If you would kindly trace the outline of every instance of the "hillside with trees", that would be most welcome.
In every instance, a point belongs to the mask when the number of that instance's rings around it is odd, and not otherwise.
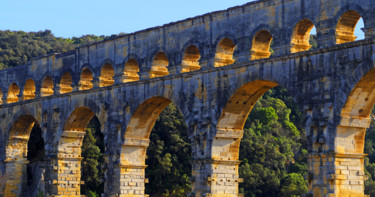
[[[277,87],[269,91],[257,102],[246,121],[243,138],[240,147],[240,158],[241,162],[239,172],[244,181],[240,186],[240,192],[244,193],[246,197],[261,196],[300,196],[307,192],[307,184],[305,178],[307,174],[307,148],[306,135],[303,129],[301,113],[291,97],[285,89]],[[187,196],[191,188],[189,177],[191,177],[191,143],[188,137],[188,130],[180,112],[172,103],[160,115],[151,133],[146,163],[148,167],[145,172],[149,182],[146,186],[146,191],[151,197],[168,196]],[[49,29],[41,32],[0,31],[0,69],[26,64],[31,58],[52,53],[62,53],[73,49],[78,46],[102,40],[109,37],[103,36],[86,35],[81,37],[65,38],[55,37]],[[99,196],[103,189],[104,172],[102,168],[104,161],[103,157],[104,149],[103,137],[100,131],[100,126],[96,118],[92,119],[87,129],[82,148],[82,179],[86,184],[82,186],[82,194],[89,196]],[[366,135],[365,152],[369,155],[365,162],[366,168],[366,174],[368,178],[365,183],[366,193],[375,196],[375,124],[373,121]],[[312,46],[317,47],[312,35]]]

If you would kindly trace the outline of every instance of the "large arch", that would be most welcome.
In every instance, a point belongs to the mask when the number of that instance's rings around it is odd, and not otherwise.
[[[66,72],[62,74],[59,85],[59,93],[62,94],[68,93],[73,91],[73,86],[72,88],[73,82],[72,76],[70,72]]]
[[[238,185],[240,181],[239,176],[239,152],[240,144],[243,134],[243,129],[247,118],[251,110],[260,97],[269,90],[274,87],[279,86],[276,82],[258,80],[256,81],[250,82],[242,86],[230,97],[222,111],[217,124],[216,134],[213,138],[212,144],[211,155],[213,170],[211,176],[211,190],[218,194],[225,193],[229,190],[228,196],[234,196],[239,193],[239,189]],[[227,188],[220,187],[222,184],[231,185]],[[220,177],[226,177],[226,179],[218,178]],[[222,170],[224,169],[232,169],[230,170]]]
[[[89,90],[93,88],[93,75],[92,71],[88,68],[84,68],[81,73],[80,77],[79,86],[79,90]]]
[[[270,51],[270,47],[273,37],[271,33],[269,31],[265,30],[260,30],[254,37],[253,39],[251,51],[251,60],[261,59],[270,57],[271,53]]]
[[[350,168],[347,169],[347,173],[351,175],[350,180],[354,184],[350,184],[345,181],[350,178],[345,176],[346,171],[342,172],[336,173],[339,177],[341,175],[343,181],[336,182],[336,193],[339,195],[364,195],[364,160],[366,156],[364,152],[366,129],[370,126],[372,109],[375,103],[375,83],[374,79],[375,75],[375,69],[372,69],[359,80],[352,89],[346,100],[346,101],[340,113],[340,121],[336,131],[334,144],[335,156],[335,168],[338,169],[345,167],[345,162],[350,163]],[[350,190],[350,187],[355,188]]]
[[[137,81],[139,80],[139,67],[138,63],[136,59],[132,58],[127,61],[125,65],[124,70],[122,82],[124,83],[128,82]]]
[[[37,152],[34,152],[35,155],[28,155],[28,148],[30,148],[30,144],[28,144],[34,126],[37,126],[41,132],[41,130],[36,119],[30,115],[22,115],[16,119],[11,128],[9,135],[9,139],[6,145],[5,164],[6,162],[6,173],[7,179],[5,187],[4,196],[23,196],[25,192],[29,194],[28,187],[33,187],[30,191],[36,192],[38,185],[38,183],[31,184],[35,177],[30,180],[30,175],[33,176],[37,175],[40,180],[42,171],[35,171],[30,172],[27,165],[28,165],[30,158],[35,160],[36,157],[39,160],[43,159],[44,151],[44,142],[42,142],[41,146],[43,150],[41,154]],[[34,169],[38,169],[41,167],[33,165]],[[38,137],[42,138],[40,133]],[[44,191],[44,188],[40,188],[40,189]]]
[[[12,83],[9,87],[8,89],[7,102],[8,103],[12,103],[17,102],[19,101],[19,97],[18,97],[20,92],[20,88],[19,87],[16,83]]]
[[[121,151],[120,166],[121,170],[120,181],[122,183],[120,187],[121,195],[124,195],[125,190],[127,195],[144,194],[145,188],[145,168],[147,167],[145,163],[146,155],[146,151],[149,144],[149,139],[151,131],[159,115],[172,101],[164,97],[156,96],[158,97],[153,97],[143,102],[136,110],[133,114],[129,122],[125,132],[124,141],[122,145]],[[127,188],[127,186],[134,184],[138,187]],[[130,182],[132,179],[137,181]]]
[[[194,70],[198,70],[202,67],[199,65],[199,61],[201,57],[199,49],[194,45],[189,45],[191,46],[187,47],[183,55],[183,58],[181,64],[182,69],[181,71],[182,73],[187,72],[196,71]]]
[[[99,87],[101,87],[110,86],[114,84],[114,69],[112,65],[108,63],[105,63],[102,68],[101,70],[101,74],[99,78]]]
[[[361,18],[361,15],[357,12],[353,10],[349,10],[342,15],[337,24],[336,29],[336,44],[340,44],[350,42],[355,41],[356,37],[354,34],[354,31],[356,26],[358,22]]]
[[[154,55],[151,67],[150,73],[150,78],[161,77],[168,75],[169,75],[168,67],[169,65],[169,61],[167,55],[163,52],[158,52],[158,53]]]
[[[220,67],[232,64],[235,62],[233,55],[235,49],[235,45],[233,41],[231,39],[227,38],[222,38],[224,39],[221,39],[216,48],[216,51],[214,61],[214,67]]]
[[[302,19],[304,20],[299,21],[294,28],[291,41],[291,53],[293,53],[305,51],[309,50],[312,47],[309,42],[310,40],[310,33],[314,26],[313,22],[307,19]]]
[[[40,92],[41,96],[41,97],[50,96],[54,94],[54,86],[52,77],[48,76],[46,76],[43,81],[42,84]]]
[[[63,129],[63,132],[59,141],[58,148],[58,153],[57,155],[58,159],[56,164],[57,168],[57,184],[54,185],[54,189],[57,194],[64,195],[81,196],[81,184],[85,184],[81,180],[81,163],[82,159],[81,154],[81,150],[83,139],[85,135],[85,130],[88,124],[95,114],[92,110],[86,107],[79,107],[72,112],[65,122]]]

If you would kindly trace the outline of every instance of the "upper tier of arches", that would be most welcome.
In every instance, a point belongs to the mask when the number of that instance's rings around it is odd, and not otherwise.
[[[123,63],[117,65],[107,58],[97,66],[92,63],[83,65],[79,72],[63,68],[63,72],[58,75],[51,73],[45,73],[40,80],[35,80],[35,76],[26,77],[24,81],[9,81],[7,87],[0,87],[0,104],[12,103],[24,100],[28,100],[60,94],[64,94],[76,91],[81,91],[110,86],[122,83],[134,82],[143,79],[162,77],[172,74],[185,73],[215,67],[221,67],[243,62],[240,54],[247,50],[246,59],[249,61],[268,58],[273,55],[273,51],[272,43],[280,43],[277,31],[267,26],[259,26],[253,33],[246,38],[238,39],[234,36],[230,34],[218,38],[214,45],[214,50],[208,50],[206,46],[198,42],[187,42],[180,52],[170,51],[163,49],[156,49],[154,53],[148,57],[143,59],[136,55],[124,53],[125,59]],[[294,25],[293,30],[289,33],[290,41],[287,48],[288,53],[293,53],[306,51],[311,48],[310,39],[310,33],[317,22],[309,19],[303,18]],[[340,44],[354,41],[356,38],[354,34],[355,27],[362,16],[355,10],[348,9],[344,12],[336,19],[335,35],[335,43]],[[281,48],[277,46],[274,48]]]

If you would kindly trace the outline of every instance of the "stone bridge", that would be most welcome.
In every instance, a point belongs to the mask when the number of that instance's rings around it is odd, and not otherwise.
[[[189,137],[192,143],[192,197],[239,197],[238,184],[242,181],[238,174],[239,158],[239,146],[243,133],[244,122],[256,101],[271,88],[278,86],[286,88],[293,97],[303,113],[309,154],[308,196],[364,196],[364,139],[366,130],[369,126],[371,110],[375,100],[375,0],[261,0],[240,6],[121,36],[85,46],[63,54],[53,54],[33,59],[26,65],[0,71],[1,104],[0,109],[0,156],[3,186],[0,191],[3,196],[25,196],[27,155],[27,143],[34,124],[40,125],[45,146],[44,171],[41,184],[46,196],[80,196],[81,156],[81,145],[87,124],[94,115],[99,119],[105,142],[105,196],[145,197],[145,159],[151,130],[159,114],[169,103],[174,103],[182,113],[189,130]],[[354,29],[361,16],[364,21],[365,40],[355,41]],[[315,25],[317,32],[318,49],[310,50],[310,31]]]

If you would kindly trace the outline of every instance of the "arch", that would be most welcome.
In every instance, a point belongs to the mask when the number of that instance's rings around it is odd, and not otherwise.
[[[3,93],[1,89],[0,90],[0,105],[4,104],[3,103]]]
[[[147,148],[149,144],[149,140],[150,134],[155,122],[159,115],[171,102],[170,100],[163,97],[153,97],[143,102],[136,110],[133,114],[127,126],[125,133],[124,140],[121,151],[120,166],[122,169],[124,168],[128,169],[125,171],[121,170],[121,177],[128,175],[131,179],[135,179],[137,183],[140,187],[128,189],[129,194],[136,194],[140,192],[144,193],[145,189],[144,187],[145,169],[147,166],[145,165],[146,153]],[[126,187],[126,186],[130,180],[123,180],[121,187]],[[140,179],[135,177],[142,177]]]
[[[152,63],[150,73],[150,78],[161,77],[168,75],[169,73],[168,69],[169,63],[167,56],[164,52],[158,52],[154,57]]]
[[[182,73],[187,72],[196,71],[194,70],[198,70],[202,67],[199,65],[199,61],[201,57],[200,52],[197,46],[193,45],[189,45],[191,46],[187,47],[184,53],[181,65],[182,69],[181,71]]]
[[[66,72],[62,75],[59,86],[60,90],[59,89],[60,94],[62,94],[69,93],[73,91],[73,86],[72,88],[73,81],[72,76],[70,72]]]
[[[361,15],[357,12],[353,10],[349,10],[342,15],[337,24],[336,29],[336,44],[340,44],[350,42],[355,41],[356,37],[354,34],[354,31],[357,24],[361,17]]]
[[[114,78],[113,80],[114,74],[114,69],[112,65],[108,63],[105,63],[101,70],[101,74],[99,78],[100,82],[99,83],[99,87],[101,87],[110,86],[114,84]]]
[[[254,36],[251,51],[251,60],[262,59],[267,58],[271,55],[270,48],[271,43],[273,38],[271,33],[269,31],[265,30],[261,30]]]
[[[17,102],[19,101],[19,97],[18,96],[20,92],[20,89],[16,83],[12,83],[9,87],[8,90],[7,103],[12,103]]]
[[[28,175],[27,170],[28,156],[28,144],[31,132],[34,126],[38,124],[36,120],[33,116],[27,115],[22,115],[16,119],[11,128],[8,141],[6,145],[6,171],[7,179],[5,187],[4,196],[22,196],[22,192],[23,192],[27,189]],[[37,157],[44,157],[42,155]],[[14,173],[18,171],[20,173]]]
[[[227,38],[223,38],[219,43],[216,48],[216,52],[214,62],[214,66],[216,67],[220,67],[232,64],[236,61],[233,58],[233,54],[235,49],[235,45],[233,41],[231,39]]]
[[[307,19],[303,19],[297,23],[293,31],[291,42],[291,53],[293,53],[305,51],[309,50],[312,46],[309,44],[310,38],[310,33],[314,26],[313,22]]]
[[[26,82],[24,89],[23,96],[24,96],[24,100],[34,99],[35,97],[35,90],[36,92],[35,84],[34,80],[30,79],[29,78]]]
[[[48,76],[46,76],[43,81],[42,83],[41,92],[40,90],[41,96],[41,97],[50,96],[54,94],[54,85],[52,77]]]
[[[122,82],[124,83],[128,82],[137,81],[139,80],[139,67],[138,63],[136,59],[132,58],[127,61],[124,68],[123,78]]]
[[[58,194],[67,195],[80,195],[81,175],[81,150],[83,139],[85,135],[85,130],[89,122],[95,114],[92,110],[86,107],[79,107],[73,111],[65,122],[63,129],[63,132],[59,141],[58,148],[58,166],[57,175],[58,182],[56,188]],[[69,182],[69,180],[77,180],[73,182]],[[72,172],[70,173],[63,173],[65,172]]]
[[[84,68],[81,73],[80,77],[79,86],[79,90],[88,90],[93,88],[93,74],[90,70],[89,68]]]

